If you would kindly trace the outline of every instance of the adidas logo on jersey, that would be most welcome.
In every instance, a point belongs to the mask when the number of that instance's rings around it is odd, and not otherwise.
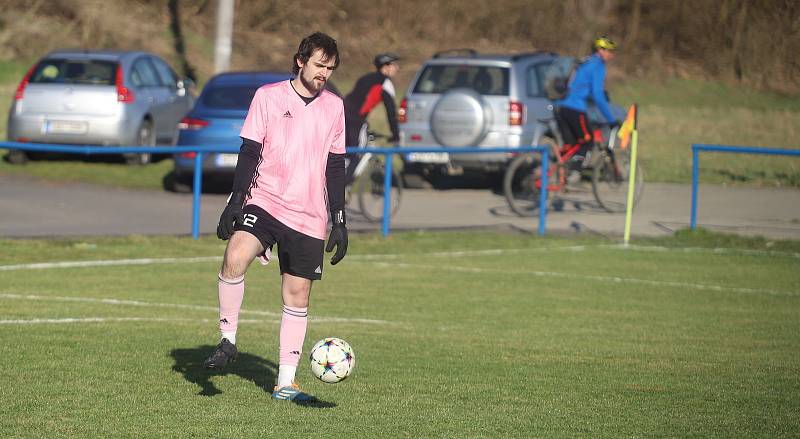
[[[322,273],[321,268],[321,266],[319,266],[315,269],[315,273],[320,274]]]
[[[290,112],[290,111],[287,110],[283,115],[284,118],[292,118],[292,116]]]

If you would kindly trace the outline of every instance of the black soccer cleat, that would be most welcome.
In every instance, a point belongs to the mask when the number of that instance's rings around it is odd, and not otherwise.
[[[226,365],[233,362],[237,359],[238,353],[236,346],[230,342],[227,338],[223,338],[217,346],[213,353],[204,361],[203,366],[208,369],[213,369],[220,370],[224,369]]]

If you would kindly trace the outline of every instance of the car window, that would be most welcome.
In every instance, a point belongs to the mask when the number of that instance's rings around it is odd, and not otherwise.
[[[414,89],[414,93],[443,93],[453,88],[471,88],[483,95],[507,95],[509,91],[509,69],[504,67],[465,65],[430,65],[425,67]]]
[[[246,85],[232,85],[209,88],[204,90],[200,99],[203,106],[211,108],[224,109],[236,109],[247,110],[256,92],[260,85],[244,86]]]
[[[532,97],[547,97],[548,91],[548,87],[554,87],[554,81],[562,81],[565,87],[577,61],[574,57],[561,56],[548,62],[536,64],[532,66],[527,70],[526,79],[528,95]]]
[[[538,63],[540,64],[535,64],[529,67],[526,72],[526,83],[527,95],[531,97],[546,97],[545,86],[545,82],[546,74],[551,63]]]
[[[164,62],[157,58],[152,58],[151,60],[156,70],[162,85],[175,89],[177,85],[178,78],[174,71]]]
[[[59,83],[78,84],[101,85],[115,85],[115,79],[116,63],[107,61],[84,60],[46,59],[39,63],[36,67],[29,80],[30,83]]]
[[[134,86],[141,87],[156,87],[161,86],[161,82],[158,77],[154,69],[148,59],[144,58],[141,58],[134,63],[131,73],[131,81]]]

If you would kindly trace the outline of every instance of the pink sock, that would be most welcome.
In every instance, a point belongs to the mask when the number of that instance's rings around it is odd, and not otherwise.
[[[279,364],[297,366],[299,362],[308,322],[307,313],[308,307],[290,307],[284,305],[281,323],[280,327]]]
[[[232,279],[224,279],[220,273],[218,285],[219,308],[220,320],[219,318],[221,332],[236,332],[238,324],[238,317],[242,304],[244,292],[244,276]]]

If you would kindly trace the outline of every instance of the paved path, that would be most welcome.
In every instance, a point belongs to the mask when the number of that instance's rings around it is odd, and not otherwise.
[[[87,184],[46,183],[27,177],[0,175],[0,237],[156,234],[187,235],[191,230],[192,196],[188,195],[151,191],[106,188]],[[712,230],[777,238],[800,239],[800,190],[775,188],[763,189],[703,185],[699,192],[698,224]],[[539,218],[519,218],[510,211],[503,197],[486,189],[452,189],[448,190],[405,190],[400,210],[392,222],[392,230],[489,227],[524,230],[536,233]],[[632,237],[668,235],[679,229],[688,227],[690,218],[690,187],[686,185],[647,183],[644,195],[633,216]],[[599,208],[588,193],[567,194],[562,211],[551,211],[547,220],[547,233],[595,233],[616,237],[622,236],[624,229],[624,214],[609,214]],[[200,230],[202,234],[214,234],[218,217],[225,202],[225,196],[210,194],[202,197]],[[350,229],[356,231],[379,230],[380,225],[368,223],[353,212],[349,217]]]

